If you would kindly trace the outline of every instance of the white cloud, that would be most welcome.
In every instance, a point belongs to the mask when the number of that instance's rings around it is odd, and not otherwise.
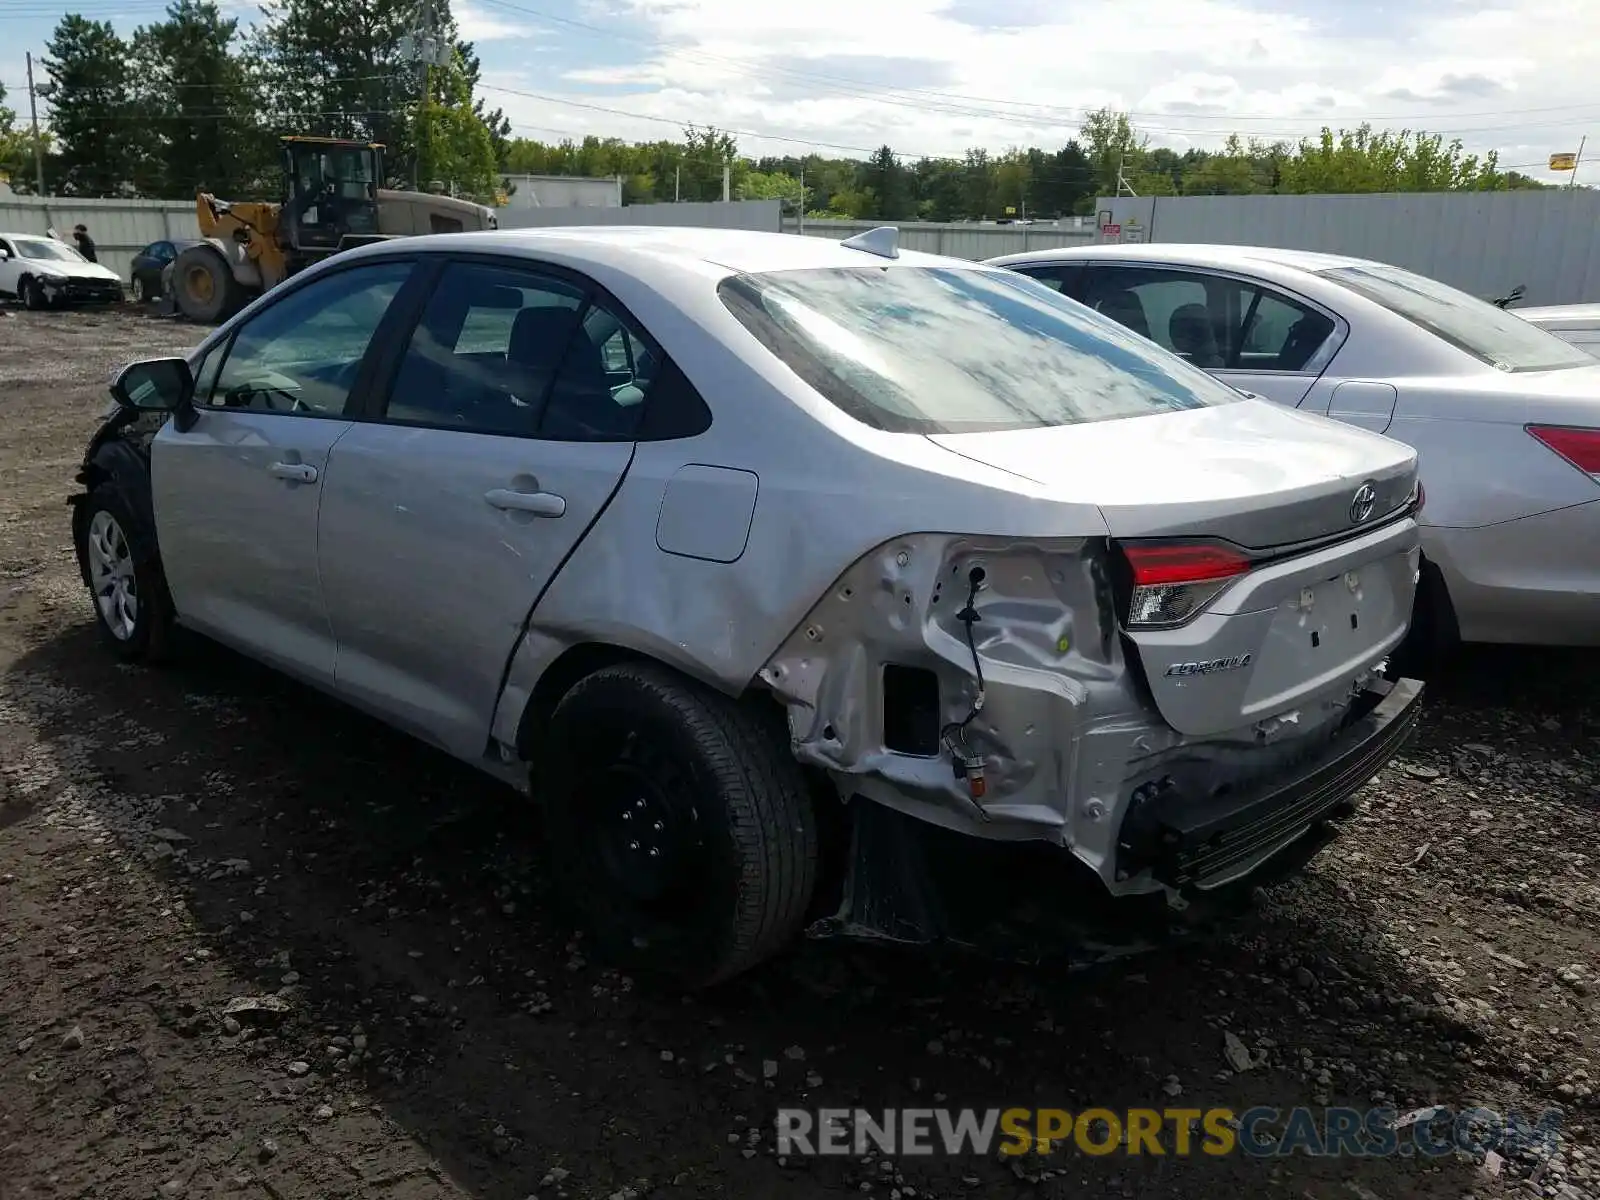
[[[458,2],[452,6],[452,14],[463,39],[476,44],[499,40],[531,38],[546,32],[527,22],[498,14],[471,5]]]
[[[1459,137],[1474,152],[1500,148],[1504,163],[1524,166],[1577,142],[1588,117],[1600,137],[1600,102],[1586,91],[1593,45],[1600,40],[1600,5],[1591,0],[1502,0],[1487,10],[1458,0],[1419,0],[1401,8],[1354,0],[1149,0],[1137,6],[1071,5],[1020,0],[815,0],[805,5],[752,4],[747,0],[593,0],[583,19],[645,39],[583,37],[613,65],[572,69],[565,76],[500,74],[505,85],[641,115],[633,118],[496,94],[513,120],[624,137],[661,137],[672,131],[653,117],[867,148],[887,143],[906,154],[953,154],[975,145],[1058,144],[1075,134],[1084,110],[1106,104],[1129,111],[1157,145],[1212,147],[1230,132],[1272,140],[1313,134],[1323,123],[1422,127]],[[746,136],[740,142],[747,153],[800,152],[802,144]]]

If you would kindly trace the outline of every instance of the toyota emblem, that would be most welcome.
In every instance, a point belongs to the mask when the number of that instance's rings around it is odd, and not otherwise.
[[[1355,493],[1350,503],[1349,514],[1352,523],[1359,524],[1366,521],[1372,516],[1377,500],[1377,494],[1375,488],[1369,483],[1364,483]]]

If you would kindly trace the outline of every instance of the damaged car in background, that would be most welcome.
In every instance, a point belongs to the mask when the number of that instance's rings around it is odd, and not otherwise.
[[[78,303],[120,303],[125,298],[120,277],[108,268],[88,260],[74,248],[51,236],[0,233],[0,295],[13,297],[31,310]]]
[[[190,357],[133,363],[112,386],[120,409],[88,448],[73,505],[74,540],[104,641],[125,659],[160,659],[177,624],[227,643],[525,790],[541,805],[558,892],[611,960],[701,986],[747,971],[804,932],[996,948],[1071,918],[1188,912],[1300,865],[1412,729],[1421,685],[1385,676],[1386,657],[1405,635],[1418,575],[1417,456],[1389,438],[1250,399],[1111,321],[1011,271],[898,250],[889,229],[837,241],[719,230],[571,228],[412,238],[343,253],[272,290],[208,337]]]

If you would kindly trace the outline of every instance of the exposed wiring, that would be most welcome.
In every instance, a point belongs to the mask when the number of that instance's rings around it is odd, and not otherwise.
[[[948,724],[941,730],[941,739],[951,754],[956,777],[967,782],[970,799],[983,820],[989,820],[989,815],[980,802],[986,791],[986,781],[983,774],[983,755],[975,753],[966,738],[967,729],[982,711],[987,693],[973,626],[982,619],[974,604],[984,582],[985,572],[982,567],[974,567],[968,572],[969,592],[965,606],[956,614],[956,619],[962,623],[978,688],[968,712],[961,721]]]

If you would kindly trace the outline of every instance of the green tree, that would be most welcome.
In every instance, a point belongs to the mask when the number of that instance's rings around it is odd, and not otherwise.
[[[1130,181],[1141,170],[1148,139],[1135,130],[1128,115],[1108,108],[1102,108],[1086,116],[1080,130],[1082,149],[1087,158],[1098,195],[1111,196],[1119,194],[1119,174]]]
[[[132,49],[141,107],[152,119],[153,146],[151,180],[140,189],[162,197],[179,197],[202,189],[223,197],[259,195],[273,177],[276,166],[273,138],[257,119],[262,104],[259,82],[236,49],[238,20],[224,17],[210,0],[176,0],[167,9],[167,19],[136,31]]]
[[[419,183],[426,188],[439,184],[455,194],[462,194],[490,203],[497,186],[497,162],[490,132],[474,110],[470,89],[459,53],[448,67],[431,68],[425,100],[416,109],[410,138],[416,158]]]
[[[1365,123],[1353,130],[1323,129],[1317,140],[1305,139],[1281,162],[1278,190],[1289,193],[1348,193],[1471,190],[1501,190],[1507,186],[1494,151],[1482,158],[1466,153],[1459,139],[1446,143],[1441,135],[1406,130],[1378,132]]]
[[[414,23],[416,7],[412,0],[266,0],[252,42],[266,82],[269,120],[278,132],[373,140],[386,145],[388,174],[397,179],[410,179],[419,165],[410,135],[414,127],[413,110],[421,99],[421,71],[402,56],[401,43]]]
[[[893,220],[905,220],[914,215],[914,201],[908,187],[904,169],[889,146],[884,145],[868,159],[862,178],[862,190],[868,197],[863,215],[872,219]]]
[[[154,140],[149,114],[141,111],[135,95],[129,48],[109,24],[70,14],[59,22],[47,47],[44,68],[51,86],[51,125],[60,149],[52,164],[54,178],[47,183],[63,193],[87,196],[112,196],[130,193],[149,172]]]

